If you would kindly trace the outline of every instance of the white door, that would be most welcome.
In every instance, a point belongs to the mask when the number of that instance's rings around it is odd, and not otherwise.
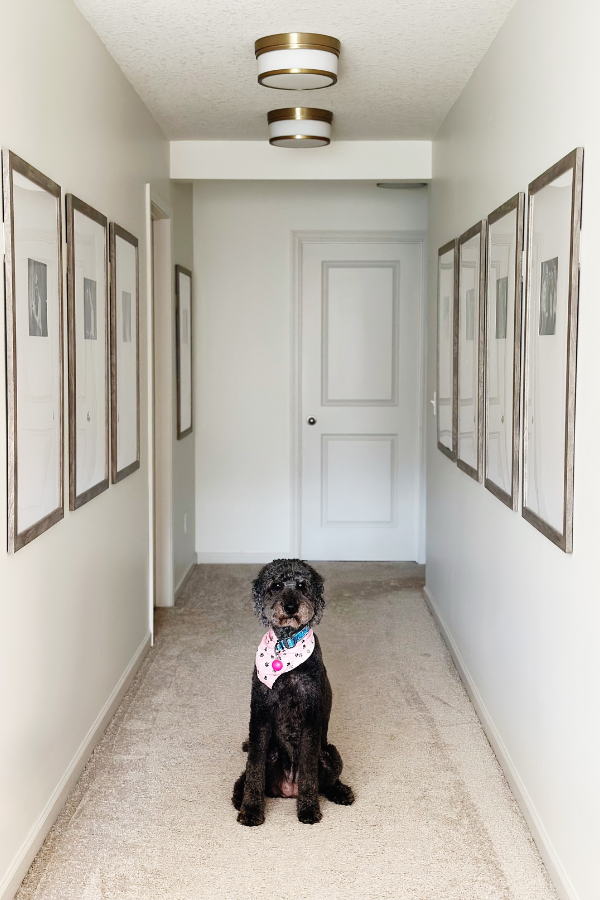
[[[421,314],[423,243],[416,239],[405,242],[392,234],[384,241],[319,241],[303,243],[300,270],[301,336],[301,553],[304,558],[319,560],[416,560],[419,554],[421,358]]]

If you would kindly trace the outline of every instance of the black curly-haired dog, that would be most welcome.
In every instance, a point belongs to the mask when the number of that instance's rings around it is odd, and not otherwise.
[[[323,661],[319,642],[315,634],[314,650],[308,658],[291,671],[282,671],[271,688],[260,681],[255,667],[253,671],[249,736],[242,748],[248,752],[246,768],[235,784],[232,799],[241,825],[254,826],[264,823],[265,797],[297,797],[297,811],[300,822],[312,825],[320,821],[319,792],[336,804],[349,805],[355,800],[351,788],[341,782],[342,760],[335,746],[326,742],[332,702],[332,692]],[[312,627],[320,622],[324,607],[323,578],[307,563],[296,559],[281,559],[266,565],[253,583],[254,610],[262,623],[272,629],[278,640],[292,640],[307,626]]]

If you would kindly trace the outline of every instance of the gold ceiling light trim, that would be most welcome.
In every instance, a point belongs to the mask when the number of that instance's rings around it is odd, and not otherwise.
[[[299,141],[297,142],[306,141],[318,141],[320,146],[326,146],[330,144],[331,139],[320,135],[314,135],[295,134],[291,135],[283,135],[269,139],[269,143],[274,146],[289,141]]]
[[[284,108],[270,111],[267,116],[269,124],[282,120],[303,120],[322,121],[331,124],[333,120],[333,113],[327,110],[312,108],[295,107],[293,108]]]
[[[268,87],[273,87],[265,82],[274,76],[299,75],[311,75],[318,76],[329,79],[329,84],[324,84],[319,88],[310,88],[313,89],[322,89],[333,85],[337,83],[337,75],[322,69],[296,68],[290,69],[276,69],[268,71],[259,75],[258,80],[261,85]],[[300,90],[303,88],[292,88],[295,90]],[[274,88],[278,90],[283,88]]]
[[[279,50],[296,50],[301,49],[318,50],[333,53],[339,58],[341,47],[340,40],[330,36],[313,33],[292,32],[272,35],[256,40],[255,45],[255,53],[256,59],[264,53]]]

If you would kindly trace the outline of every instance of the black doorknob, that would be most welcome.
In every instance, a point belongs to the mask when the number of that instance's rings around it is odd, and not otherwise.
[[[307,423],[310,425],[315,425],[317,420],[313,417],[312,416],[307,419]]]

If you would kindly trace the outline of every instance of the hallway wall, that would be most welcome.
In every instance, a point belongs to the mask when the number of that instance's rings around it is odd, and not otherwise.
[[[600,75],[597,39],[600,17],[597,5],[585,0],[519,0],[445,122],[434,145],[434,178],[430,209],[429,398],[435,389],[436,328],[435,315],[436,255],[439,247],[491,212],[577,145],[585,147],[576,434],[574,553],[569,557],[436,450],[435,420],[430,412],[428,425],[427,588],[475,690],[490,733],[501,754],[563,897],[593,900],[598,896],[597,850],[600,843],[600,777],[597,756],[600,722],[597,712],[600,679],[598,577],[600,482],[598,474],[599,421],[598,410],[600,308],[596,275],[600,228],[600,121],[596,113]]]
[[[145,185],[148,181],[168,200],[169,146],[148,111],[71,0],[0,0],[0,142],[72,192],[140,238],[141,469],[74,512],[66,511],[64,519],[13,556],[6,554],[6,444],[4,400],[0,414],[0,832],[0,898],[12,896],[46,830],[64,800],[66,790],[118,689],[147,645],[149,634],[148,585],[148,543],[147,399]],[[5,364],[0,365],[0,398],[5,396]],[[4,315],[0,317],[0,346],[4,347]],[[65,486],[69,480],[65,461]]]
[[[173,530],[173,578],[175,594],[180,588],[196,559],[195,536],[195,430],[181,440],[177,440],[177,408],[175,395],[173,407],[173,494],[172,502]],[[193,228],[193,187],[191,183],[171,182],[171,197],[173,213],[173,266],[180,264],[193,272],[194,265]],[[176,384],[175,361],[175,349],[173,346],[173,384]]]
[[[291,411],[291,231],[299,230],[425,230],[427,225],[427,194],[423,189],[402,191],[380,190],[371,182],[239,182],[215,181],[194,183],[195,356],[196,472],[196,544],[199,562],[226,562],[261,561],[290,555]]]

